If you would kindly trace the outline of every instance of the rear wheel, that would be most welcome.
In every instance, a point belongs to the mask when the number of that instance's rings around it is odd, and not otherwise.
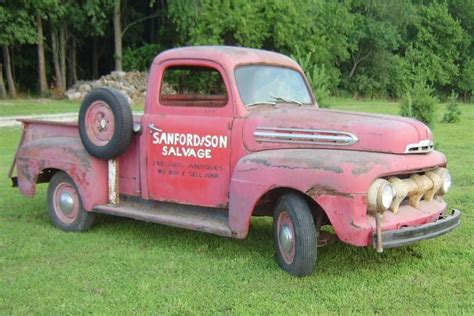
[[[48,189],[48,205],[50,218],[55,226],[66,231],[84,231],[90,228],[94,222],[95,216],[93,213],[88,212],[83,209],[81,199],[76,186],[71,178],[65,172],[57,172],[51,179]]]
[[[290,274],[296,276],[305,276],[309,275],[314,271],[317,254],[317,232],[309,206],[301,196],[293,193],[289,193],[282,196],[278,201],[274,212],[273,223],[274,241],[277,261],[281,268]]]

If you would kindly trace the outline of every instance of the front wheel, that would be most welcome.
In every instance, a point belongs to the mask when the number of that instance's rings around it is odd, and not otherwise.
[[[80,196],[76,186],[71,178],[65,172],[57,172],[51,179],[48,189],[48,206],[50,218],[55,226],[66,231],[85,231],[91,227],[95,219],[95,215],[83,209]]]
[[[277,203],[274,211],[273,224],[274,239],[277,261],[280,267],[291,275],[303,277],[309,275],[314,271],[317,254],[317,232],[309,206],[301,196],[293,193],[282,195]]]

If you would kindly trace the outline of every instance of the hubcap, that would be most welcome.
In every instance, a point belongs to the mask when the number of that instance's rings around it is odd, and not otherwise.
[[[279,236],[279,240],[282,250],[286,252],[290,252],[292,250],[294,238],[292,229],[286,224],[284,224],[280,229]]]
[[[115,121],[113,112],[110,106],[104,101],[99,100],[92,103],[89,107],[86,113],[85,118],[85,124],[87,136],[92,143],[97,146],[106,146],[111,140],[114,134],[115,126]]]
[[[278,245],[282,259],[288,264],[292,264],[296,253],[296,239],[294,227],[293,223],[290,216],[288,212],[284,211],[279,214],[277,221],[277,231]]]
[[[73,209],[74,203],[73,197],[67,192],[63,192],[60,194],[59,201],[59,205],[61,209],[65,214],[69,214],[71,213]]]
[[[54,211],[56,214],[59,220],[66,224],[71,224],[77,217],[79,213],[80,205],[79,197],[76,192],[75,188],[70,184],[66,182],[60,182],[56,187],[53,194]]]

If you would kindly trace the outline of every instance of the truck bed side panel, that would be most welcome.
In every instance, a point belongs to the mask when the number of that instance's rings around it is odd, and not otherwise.
[[[107,203],[107,161],[97,159],[89,155],[84,148],[79,138],[73,137],[49,137],[30,141],[20,147],[17,157],[17,167],[18,185],[21,192],[29,197],[35,194],[36,183],[39,175],[42,171],[49,169],[61,170],[65,172],[72,178],[76,185],[82,199],[83,206],[86,210],[90,210],[96,205]]]

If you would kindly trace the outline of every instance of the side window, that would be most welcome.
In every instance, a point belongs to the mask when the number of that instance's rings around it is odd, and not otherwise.
[[[160,94],[160,103],[164,105],[176,106],[220,107],[226,105],[228,100],[227,93],[223,79],[217,70],[209,67],[189,66],[174,66],[166,69],[163,76]]]

